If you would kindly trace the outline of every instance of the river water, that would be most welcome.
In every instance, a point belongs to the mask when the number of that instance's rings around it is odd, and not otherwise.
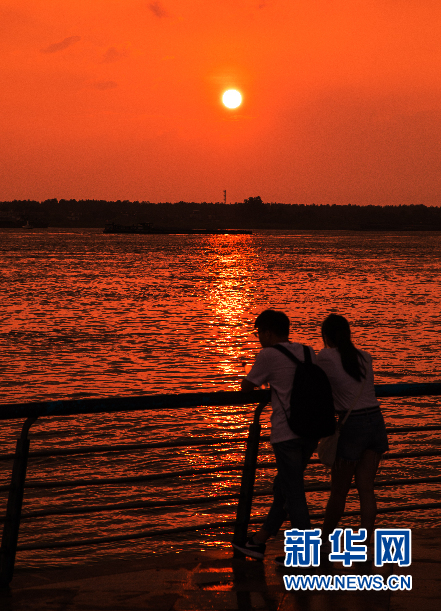
[[[292,322],[291,339],[321,348],[320,323],[331,312],[341,313],[351,321],[354,343],[372,353],[377,383],[441,381],[441,320],[439,314],[441,262],[441,234],[427,232],[397,233],[307,232],[256,232],[252,235],[182,236],[104,235],[97,229],[47,230],[0,230],[1,281],[0,286],[0,403],[61,399],[225,390],[235,390],[260,347],[252,334],[255,316],[268,307],[284,310]],[[198,408],[175,412],[115,414],[41,419],[31,429],[31,451],[99,444],[169,441],[182,438],[246,436],[253,408],[232,406],[225,408]],[[136,509],[22,520],[20,544],[83,539],[234,519],[235,501],[215,505],[204,504],[164,509]],[[112,454],[82,455],[31,459],[27,479],[54,481],[90,477],[115,477],[239,463],[243,460],[243,446],[221,445]],[[220,473],[201,477],[189,476],[136,484],[26,491],[23,511],[135,501],[209,497],[238,491],[240,472]],[[231,529],[205,529],[194,533],[65,550],[22,551],[16,559],[19,566],[55,565],[110,557],[126,557],[183,549],[201,549],[229,544]],[[383,400],[382,404],[388,427],[441,424],[437,397]],[[384,462],[377,479],[440,476],[441,460],[437,456]],[[379,506],[440,500],[440,483],[379,488]],[[378,524],[408,527],[441,527],[441,510],[428,510],[380,515]],[[391,435],[391,451],[429,449],[440,446],[439,431]],[[13,452],[21,422],[1,421],[1,453]],[[307,493],[312,513],[324,510],[326,493]],[[328,474],[319,466],[308,467],[306,482],[328,481]],[[273,470],[259,470],[256,490],[270,490]],[[270,498],[256,497],[252,515],[264,515]],[[1,485],[9,482],[11,461],[0,461]],[[261,461],[271,461],[270,446],[262,443]],[[269,424],[269,407],[261,417],[265,429]],[[356,496],[351,494],[347,508],[356,508]],[[0,504],[5,507],[6,492],[0,492]]]

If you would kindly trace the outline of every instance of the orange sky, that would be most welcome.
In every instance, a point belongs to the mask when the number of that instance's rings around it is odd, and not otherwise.
[[[203,0],[0,0],[1,102],[0,199],[88,198],[163,201],[221,201],[226,188],[228,201],[241,201],[246,197],[260,195],[264,201],[300,203],[409,204],[441,205],[441,3],[437,0]],[[238,110],[227,110],[220,102],[224,89],[238,87],[245,101]]]

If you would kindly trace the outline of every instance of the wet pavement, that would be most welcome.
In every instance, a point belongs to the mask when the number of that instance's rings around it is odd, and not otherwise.
[[[141,561],[113,561],[69,568],[45,570],[16,570],[10,589],[0,591],[0,611],[135,611],[140,610],[167,611],[252,610],[267,611],[344,611],[438,611],[441,607],[441,529],[412,531],[412,566],[400,568],[390,564],[378,568],[369,563],[358,563],[346,569],[340,564],[328,564],[315,569],[291,570],[275,565],[274,557],[282,552],[282,541],[274,542],[268,546],[264,562],[233,558],[232,551],[223,549],[200,553],[183,552],[155,557],[151,556]],[[366,575],[381,574],[385,581],[389,575],[412,575],[412,591],[310,591],[306,590],[290,591],[285,590],[283,575]]]

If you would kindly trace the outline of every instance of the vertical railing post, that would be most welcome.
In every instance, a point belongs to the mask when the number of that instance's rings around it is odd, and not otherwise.
[[[233,541],[238,544],[243,544],[247,537],[247,531],[251,513],[256,467],[261,427],[259,420],[262,411],[268,402],[259,403],[255,411],[253,421],[249,428],[249,432],[242,475]],[[237,555],[241,555],[239,551]]]
[[[7,587],[12,580],[17,546],[26,473],[30,442],[27,436],[29,430],[32,425],[37,419],[37,417],[29,417],[25,422],[23,426],[20,438],[17,439],[16,450],[13,466],[6,513],[0,552],[0,587]]]

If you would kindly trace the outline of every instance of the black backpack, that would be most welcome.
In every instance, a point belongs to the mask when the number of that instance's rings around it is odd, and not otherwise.
[[[293,355],[291,351],[281,345],[277,344],[272,347],[277,349],[297,364],[292,387],[290,403],[290,416],[286,418],[292,431],[301,437],[316,439],[332,435],[335,431],[335,413],[331,386],[326,374],[318,365],[312,363],[309,347],[303,345],[305,361],[303,362]]]

